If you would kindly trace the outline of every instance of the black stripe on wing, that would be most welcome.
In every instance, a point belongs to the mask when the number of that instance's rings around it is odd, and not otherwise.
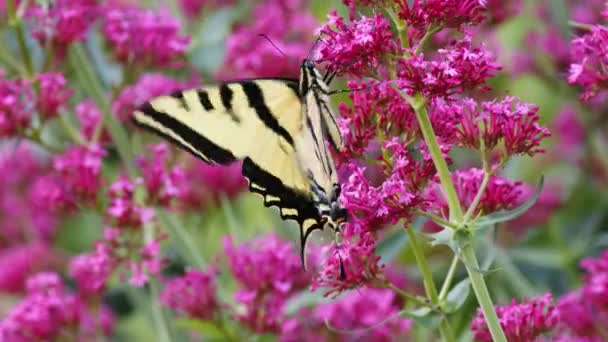
[[[173,137],[155,128],[137,120],[132,120],[139,126],[145,128],[171,141],[194,154],[197,157],[202,159],[206,162],[212,162],[224,165],[234,162],[236,159],[232,153],[209,140],[186,125],[167,114],[154,109],[149,102],[140,107],[139,111],[151,119],[181,138],[195,149],[195,152]],[[201,153],[207,160],[203,159]]]
[[[304,260],[305,247],[307,239],[313,231],[324,228],[325,219],[320,216],[317,206],[312,197],[294,189],[285,186],[280,179],[259,167],[254,161],[247,157],[243,162],[243,175],[250,180],[249,190],[264,197],[264,204],[266,207],[277,206],[280,210],[281,218],[295,220],[300,225],[300,232],[301,256],[303,265],[305,265]],[[288,209],[296,210],[297,214],[285,214],[282,209]],[[307,227],[303,227],[309,219],[313,219],[315,223]],[[278,200],[273,199],[278,197]]]
[[[240,84],[248,100],[249,106],[254,109],[260,120],[270,129],[275,133],[284,138],[290,145],[294,146],[294,142],[293,138],[285,128],[281,126],[276,117],[271,112],[267,105],[266,105],[263,93],[260,87],[253,81],[245,81]]]

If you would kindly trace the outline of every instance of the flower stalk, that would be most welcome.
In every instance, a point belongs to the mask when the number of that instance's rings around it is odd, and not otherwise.
[[[438,294],[428,262],[423,252],[420,247],[416,234],[411,226],[405,228],[413,252],[419,269],[423,277],[423,282],[426,294],[434,306],[439,306],[439,302],[440,302]],[[439,329],[443,341],[455,341],[453,333],[446,317],[442,317],[441,319]]]

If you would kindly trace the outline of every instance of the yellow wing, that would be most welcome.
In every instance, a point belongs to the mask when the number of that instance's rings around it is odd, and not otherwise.
[[[279,207],[282,218],[297,220],[302,227],[301,236],[308,236],[312,230],[322,228],[322,220],[311,196],[309,180],[302,172],[297,160],[294,141],[302,129],[302,101],[298,93],[298,81],[279,79],[262,79],[222,84],[218,86],[187,90],[155,98],[133,113],[135,123],[172,141],[201,159],[210,163],[227,164],[237,160],[243,160],[243,175],[250,180],[250,190],[263,196],[265,205]]]

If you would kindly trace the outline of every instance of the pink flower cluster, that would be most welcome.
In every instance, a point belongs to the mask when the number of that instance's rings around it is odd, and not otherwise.
[[[224,239],[224,251],[228,258],[229,266],[233,276],[239,285],[239,289],[234,295],[235,300],[243,307],[236,316],[238,320],[253,331],[260,333],[265,332],[279,332],[283,317],[282,310],[288,298],[296,292],[305,288],[310,283],[310,276],[302,270],[300,259],[294,251],[292,243],[284,241],[274,235],[270,235],[239,246],[234,246],[231,237]]]
[[[89,307],[85,297],[81,297],[78,293],[72,294],[66,291],[60,278],[56,273],[38,273],[28,279],[26,296],[19,304],[14,307],[0,323],[0,339],[4,341],[12,341],[53,340],[59,338],[68,328],[74,338],[86,340],[95,336],[101,332],[105,336],[110,336],[113,329],[113,318],[108,310],[102,307]]]
[[[16,79],[5,79],[3,72],[0,69],[0,137],[9,137],[22,134],[30,125],[33,112],[37,110],[42,120],[50,119],[56,116],[60,108],[65,105],[72,94],[73,90],[67,87],[67,83],[63,74],[54,72],[42,73],[36,75],[35,85],[30,80]]]
[[[559,315],[555,307],[552,303],[552,297],[550,293],[542,296],[536,297],[526,302],[518,303],[514,300],[511,305],[501,306],[495,309],[508,341],[535,341],[544,333],[552,330],[557,326],[559,319]],[[473,331],[475,340],[487,342],[493,341],[482,314],[481,309],[479,309],[476,316],[473,321],[471,327]]]
[[[161,295],[161,302],[166,306],[185,316],[205,320],[211,320],[218,309],[218,301],[216,293],[215,273],[212,269],[206,272],[195,270],[189,270],[182,276],[171,279],[165,283],[165,288]]]
[[[59,0],[54,2],[52,6],[35,5],[31,5],[26,13],[32,28],[34,37],[44,46],[49,42],[53,45],[59,55],[63,55],[68,45],[73,42],[78,41],[83,41],[89,28],[95,21],[100,12],[100,9],[97,0]]]
[[[400,303],[395,293],[389,290],[365,287],[358,290],[346,293],[331,303],[322,304],[310,310],[303,309],[283,324],[279,341],[283,342],[310,341],[350,341],[355,340],[390,341],[399,336],[405,340],[412,326],[412,322],[398,315]],[[334,331],[328,330],[326,326],[326,322],[332,327]],[[338,333],[336,329],[346,333]]]
[[[315,20],[304,7],[305,1],[301,0],[286,1],[282,0],[264,0],[254,6],[250,17],[256,19],[240,24],[227,39],[225,63],[219,74],[220,78],[227,79],[253,77],[296,77],[299,73],[300,61],[308,55],[312,43],[311,34],[316,24]],[[270,41],[266,39],[260,35],[266,36]]]
[[[580,86],[584,90],[580,98],[585,101],[590,99],[597,95],[600,91],[604,91],[608,86],[608,46],[608,28],[598,25],[592,28],[590,32],[572,40],[572,56],[573,62],[570,67],[568,79],[568,83]]]
[[[149,10],[145,10],[134,7],[120,7],[116,6],[104,11],[104,23],[103,32],[105,37],[114,51],[115,59],[127,64],[148,65],[162,67],[179,66],[178,60],[182,59],[190,42],[190,38],[179,34],[180,24],[178,20],[163,12],[156,12]]]
[[[329,62],[330,68],[344,74],[349,74],[355,76],[365,76],[371,71],[375,71],[382,64],[384,56],[388,54],[397,54],[401,51],[391,31],[390,23],[381,14],[377,14],[370,18],[364,17],[358,20],[352,20],[348,25],[340,15],[333,9],[327,16],[328,22],[318,29],[322,43],[319,48],[318,55],[318,62]]]

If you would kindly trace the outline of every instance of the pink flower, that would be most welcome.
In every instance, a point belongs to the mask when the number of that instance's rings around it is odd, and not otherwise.
[[[544,152],[539,146],[542,140],[550,135],[549,130],[538,124],[540,118],[537,106],[527,103],[520,103],[515,97],[507,96],[501,101],[482,102],[480,110],[473,99],[465,99],[458,103],[446,103],[434,102],[436,106],[433,110],[439,112],[432,115],[436,116],[445,114],[458,117],[460,125],[456,126],[456,131],[453,137],[459,145],[479,149],[482,137],[485,147],[489,151],[495,148],[502,142],[502,156],[506,157],[516,154],[526,154],[531,155]]]
[[[190,42],[190,38],[179,34],[180,24],[178,20],[163,12],[155,12],[132,7],[109,7],[104,14],[103,34],[113,49],[115,58],[126,64],[136,63],[140,65],[150,65],[162,67],[179,66],[178,60],[184,57],[185,52]]]
[[[177,205],[182,207],[187,210],[198,210],[207,206],[216,204],[220,202],[222,196],[232,199],[236,197],[244,191],[247,187],[247,181],[242,175],[242,163],[237,163],[227,166],[210,165],[188,155],[184,167],[184,181],[186,182],[181,189],[180,199]]]
[[[65,49],[71,42],[84,40],[89,27],[95,20],[99,12],[98,1],[94,0],[56,0],[53,5],[46,7],[36,5],[30,8],[27,12],[34,36],[43,46],[48,42],[52,43],[61,55],[65,52]]]
[[[0,240],[9,244],[18,244],[23,242],[27,236],[31,242],[40,241],[50,241],[54,234],[57,226],[58,214],[44,199],[39,190],[38,183],[49,171],[49,162],[41,153],[26,142],[21,142],[20,145],[6,144],[0,148]]]
[[[280,0],[264,0],[255,6],[250,17],[255,19],[237,26],[226,42],[226,54],[224,66],[220,73],[220,78],[225,79],[249,77],[297,77],[301,60],[309,54],[312,43],[312,34],[317,22],[304,6],[305,1],[299,0],[286,1]],[[272,43],[259,35],[264,34]]]
[[[485,17],[485,5],[486,1],[476,0],[466,0],[462,1],[454,0],[423,0],[405,1],[399,0],[398,4],[401,8],[399,15],[407,24],[420,32],[424,32],[431,26],[436,26],[440,25],[447,28],[455,28],[459,29],[464,25],[478,25]]]
[[[445,48],[439,49],[436,58],[432,60],[426,59],[422,53],[398,60],[398,68],[399,86],[412,96],[417,93],[423,94],[426,98],[443,97],[461,93],[468,90],[481,89],[487,89],[486,82],[488,78],[493,77],[501,68],[495,61],[493,54],[484,48],[473,47],[471,43],[472,36],[468,33],[463,39],[455,41]]]
[[[106,153],[102,148],[96,145],[90,146],[76,146],[68,148],[63,155],[56,156],[53,164],[54,170],[58,173],[61,180],[61,184],[64,188],[65,193],[72,199],[72,203],[75,204],[84,202],[90,204],[94,203],[97,197],[98,192],[102,184],[101,171],[102,159]]]
[[[0,138],[9,137],[17,134],[29,126],[31,117],[34,109],[34,96],[30,83],[23,80],[11,80],[5,79],[2,70],[0,70]]]
[[[97,129],[99,129],[98,125],[102,125],[102,117],[103,115],[101,111],[91,99],[80,102],[75,108],[75,113],[80,123],[80,133],[88,140],[92,139]],[[110,135],[106,128],[102,126],[99,141],[102,144],[110,143],[111,139]]]
[[[32,276],[28,281],[28,291],[27,296],[10,310],[0,323],[0,340],[16,342],[38,340],[54,340],[68,335],[78,340],[91,340],[93,336],[100,337],[99,333],[103,332],[106,337],[111,331],[112,320],[108,311],[104,309],[94,312],[90,311],[82,298],[66,292],[59,276],[55,273],[43,273]]]
[[[583,88],[583,92],[580,96],[581,100],[587,101],[596,96],[601,91],[608,87],[608,50],[608,28],[600,25],[595,25],[590,32],[572,40],[572,56],[573,62],[570,67],[568,81],[572,85],[576,84]]]
[[[533,341],[544,333],[553,329],[558,323],[558,315],[554,305],[552,303],[552,295],[549,293],[542,296],[535,297],[526,302],[518,303],[514,300],[512,304],[495,308],[498,317],[508,341]],[[477,315],[472,322],[471,329],[473,331],[475,340],[480,341],[492,341],[490,333],[486,325],[481,309],[478,309]]]
[[[11,247],[0,249],[0,291],[4,292],[13,293],[22,292],[25,288],[25,280],[32,274],[49,268],[54,262],[54,257],[49,247],[44,243],[27,244],[17,245]]]
[[[356,157],[361,156],[373,139],[377,137],[378,131],[387,136],[397,136],[404,135],[403,140],[406,141],[416,137],[418,133],[418,124],[411,106],[389,83],[361,82],[350,81],[347,86],[351,89],[364,89],[360,91],[353,91],[348,94],[352,104],[348,106],[343,101],[339,106],[340,116],[338,120],[341,127],[344,141],[344,148],[342,152],[347,157]]]
[[[234,246],[230,237],[224,239],[224,251],[227,255],[230,269],[240,288],[234,294],[235,301],[243,306],[243,311],[238,313],[237,317],[241,323],[258,333],[265,332],[275,332],[279,330],[283,317],[282,312],[284,304],[293,293],[306,287],[310,280],[308,274],[303,271],[299,256],[293,251],[292,243],[280,240],[276,235],[269,235],[237,247]]]
[[[520,13],[523,7],[522,0],[511,0],[507,1],[497,0],[485,0],[485,4],[486,10],[489,15],[489,20],[492,25],[497,25]]]
[[[135,84],[124,87],[121,92],[117,97],[112,106],[112,111],[121,121],[126,122],[131,118],[133,111],[154,97],[170,94],[176,91],[189,87],[189,83],[183,83],[159,73],[147,73],[140,77]]]
[[[112,255],[108,245],[101,243],[96,243],[94,251],[90,253],[78,255],[74,257],[70,260],[69,268],[70,274],[77,282],[80,293],[87,294],[99,294],[105,287],[106,282],[113,272],[117,265],[117,261]]]
[[[330,69],[355,76],[363,76],[375,71],[383,62],[383,58],[389,54],[396,54],[401,51],[392,33],[389,21],[379,13],[370,18],[362,17],[358,20],[354,20],[347,24],[333,9],[328,15],[328,22],[319,28],[318,31],[324,43],[320,47],[318,53],[318,60],[322,62],[328,62]]]
[[[40,88],[37,98],[37,108],[40,114],[45,118],[50,118],[55,117],[58,113],[59,108],[66,104],[67,101],[74,91],[71,89],[67,88],[67,82],[61,73],[48,72],[36,75]]]
[[[394,341],[397,336],[406,341],[412,326],[412,322],[399,316],[400,302],[395,293],[389,290],[364,287],[355,291],[345,293],[336,299],[311,309],[302,309],[282,325],[281,333],[279,338],[280,342],[312,341]],[[334,331],[335,329],[344,330],[352,332],[342,334]],[[327,329],[327,322],[334,330]]]
[[[212,269],[206,272],[195,270],[189,270],[182,276],[174,278],[166,282],[165,287],[160,298],[162,304],[185,316],[204,320],[208,320],[212,319],[218,308],[218,301],[216,295],[215,271]]]
[[[557,158],[563,159],[569,162],[577,162],[581,160],[583,156],[586,137],[586,132],[585,128],[580,120],[577,116],[576,110],[571,106],[567,105],[561,109],[554,121],[554,128],[557,133],[558,139],[557,145],[555,148],[555,154]]]
[[[325,249],[327,256],[322,264],[320,272],[313,281],[312,289],[322,288],[327,287],[328,289],[323,296],[336,296],[345,290],[352,289],[368,284],[377,278],[384,266],[379,265],[380,257],[375,254],[376,241],[370,232],[360,233],[355,236],[351,231],[357,229],[351,224],[345,228],[345,234],[346,238],[341,242],[337,244],[333,244]]]
[[[522,196],[524,187],[521,181],[511,181],[495,175],[491,176],[487,186],[473,215],[481,214],[487,214],[502,210],[513,209],[522,203]],[[468,209],[476,195],[481,185],[484,174],[483,170],[476,168],[472,168],[467,170],[458,170],[452,174],[452,179],[461,204],[463,208]],[[437,212],[441,215],[447,213],[447,203],[442,194],[440,185],[437,181],[429,186],[427,190],[428,202],[432,204],[433,210]]]
[[[160,241],[165,238],[160,236],[160,238],[147,242],[144,246],[139,249],[139,253],[140,257],[138,261],[130,260],[127,262],[131,269],[131,276],[129,280],[129,284],[135,287],[141,287],[149,281],[149,276],[154,276],[158,277],[165,262],[160,253]]]
[[[157,202],[162,205],[168,205],[171,200],[180,197],[186,185],[185,175],[184,170],[177,166],[172,167],[170,170],[167,170],[169,147],[165,143],[147,147],[154,154],[150,160],[143,157],[138,157],[136,161],[141,170],[143,178],[143,182],[147,190],[152,202]]]
[[[152,220],[154,216],[153,210],[134,203],[133,194],[135,184],[125,178],[121,178],[110,186],[109,194],[110,200],[110,204],[107,210],[107,214],[115,219],[115,225],[122,227],[138,227]],[[141,182],[140,178],[137,182]]]

